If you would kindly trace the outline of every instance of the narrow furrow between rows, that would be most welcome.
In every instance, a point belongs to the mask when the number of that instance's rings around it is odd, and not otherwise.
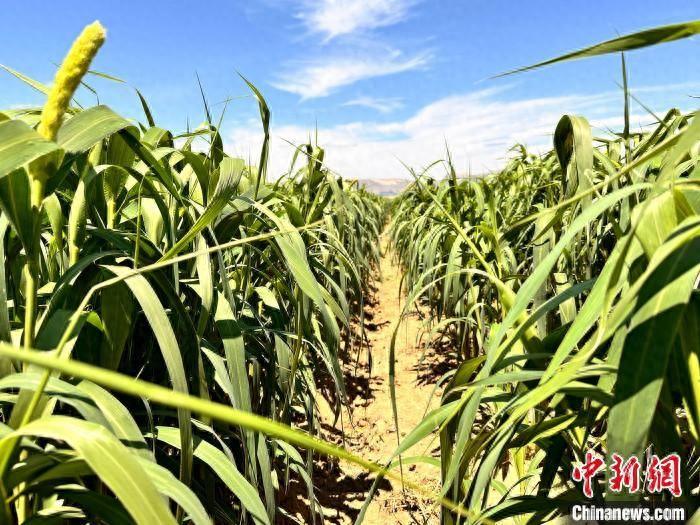
[[[388,354],[392,334],[405,306],[405,294],[400,292],[401,272],[385,235],[382,239],[382,256],[373,296],[365,307],[365,329],[373,365],[370,372],[367,354],[364,350],[356,363],[354,355],[346,357],[344,368],[352,415],[350,422],[346,412],[334,425],[332,412],[325,400],[320,399],[323,427],[326,438],[342,443],[344,430],[344,445],[356,454],[383,464],[391,457],[398,443],[391,405]],[[420,341],[422,323],[417,311],[411,310],[400,325],[397,339],[395,381],[399,432],[402,437],[420,422],[428,406],[435,407],[439,401],[439,393],[434,386],[441,373],[443,363]],[[332,524],[353,524],[369,492],[373,478],[352,465],[323,463],[314,473],[314,481],[326,520]],[[409,491],[404,492],[398,482],[383,481],[369,506],[364,523],[372,524],[437,523],[437,512],[429,502],[420,501]],[[405,476],[427,488],[439,489],[439,470],[434,466],[420,463],[404,467]],[[437,442],[417,446],[404,456],[436,455]]]

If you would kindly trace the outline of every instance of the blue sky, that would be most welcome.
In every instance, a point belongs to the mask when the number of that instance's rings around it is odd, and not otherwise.
[[[47,83],[74,36],[88,23],[98,18],[108,29],[108,39],[93,68],[127,80],[129,87],[93,77],[89,82],[99,93],[101,101],[129,117],[143,119],[138,100],[130,86],[138,87],[148,99],[158,124],[177,132],[200,123],[204,113],[194,72],[198,73],[215,114],[223,109],[222,101],[232,96],[222,128],[229,152],[256,159],[261,135],[256,106],[236,72],[247,76],[264,94],[273,112],[271,176],[287,168],[293,150],[286,141],[302,142],[318,127],[319,142],[326,147],[328,164],[345,176],[372,178],[406,176],[400,160],[418,168],[444,156],[444,143],[448,141],[459,171],[480,173],[501,166],[510,146],[521,141],[538,151],[548,147],[557,118],[566,112],[586,115],[599,133],[620,125],[622,112],[619,57],[602,57],[569,63],[490,81],[492,75],[632,31],[648,27],[700,18],[700,7],[695,1],[645,0],[605,2],[546,0],[527,1],[467,0],[267,0],[255,2],[213,1],[65,1],[23,0],[4,4],[0,45],[0,62]],[[632,92],[659,113],[673,105],[689,111],[697,101],[687,95],[700,95],[700,39],[695,38],[629,53],[628,62]],[[4,71],[0,76],[0,108],[41,103],[42,97]],[[649,122],[649,116],[636,104],[631,108],[634,127]],[[95,96],[85,90],[79,99],[92,104]]]

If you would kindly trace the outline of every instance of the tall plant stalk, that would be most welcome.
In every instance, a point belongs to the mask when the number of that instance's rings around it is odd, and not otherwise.
[[[83,77],[87,72],[92,61],[105,39],[105,30],[98,21],[86,27],[73,44],[57,73],[43,109],[37,131],[41,136],[50,141],[55,141],[64,116],[72,98]],[[37,313],[37,293],[39,281],[40,247],[40,237],[42,217],[42,211],[46,182],[55,166],[55,158],[41,158],[34,162],[29,168],[30,186],[30,202],[34,225],[29,246],[25,246],[27,261],[24,271],[25,287],[25,300],[24,343],[25,347],[32,347],[34,343]]]

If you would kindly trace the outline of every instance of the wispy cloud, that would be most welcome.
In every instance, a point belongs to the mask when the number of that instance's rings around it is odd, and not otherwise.
[[[382,113],[389,113],[401,108],[404,105],[401,98],[379,98],[368,96],[362,96],[348,101],[342,104],[344,106],[355,106],[364,107],[376,110]]]
[[[370,30],[395,24],[405,19],[411,6],[415,4],[416,0],[307,0],[302,3],[302,8],[296,15],[304,24],[310,32],[324,34],[327,41],[339,36],[366,30]]]
[[[362,80],[405,72],[426,66],[430,58],[430,54],[426,52],[406,58],[399,50],[385,50],[381,53],[367,51],[361,56],[345,56],[325,58],[321,60],[299,64],[297,68],[291,69],[282,75],[279,80],[271,84],[278,89],[299,95],[303,100],[328,96],[340,87],[350,85]]]
[[[509,148],[518,142],[524,144],[533,152],[543,152],[551,149],[553,130],[563,114],[572,113],[586,116],[594,128],[594,135],[604,135],[608,129],[620,129],[623,123],[621,93],[613,90],[595,94],[503,100],[503,89],[488,89],[443,98],[425,106],[406,119],[385,123],[362,121],[318,129],[319,142],[326,148],[326,162],[339,173],[350,178],[389,178],[406,176],[401,161],[417,169],[445,157],[445,140],[449,145],[458,173],[472,172],[479,174],[500,168],[506,160]],[[277,177],[287,170],[292,151],[285,139],[298,144],[308,140],[309,130],[299,126],[279,126],[272,129],[270,177]],[[655,108],[665,108],[675,104],[686,110],[690,104],[687,98],[688,86],[643,86],[635,91],[660,94],[645,101]],[[261,135],[254,127],[239,127],[231,132],[228,143],[232,151],[245,156],[250,152],[255,156],[260,147]],[[640,108],[634,106],[631,121],[634,130],[653,122],[653,118]]]
[[[363,80],[410,71],[422,68],[430,62],[432,56],[430,51],[420,50],[405,52],[397,48],[398,43],[388,43],[378,30],[404,21],[409,16],[411,8],[423,0],[301,0],[294,14],[307,30],[307,35],[318,48],[319,55],[283,64],[281,73],[271,83],[274,87],[300,96],[302,100],[325,97],[342,88]],[[347,105],[363,105],[381,111],[388,111],[386,104],[379,105],[361,98],[357,104],[352,102]]]

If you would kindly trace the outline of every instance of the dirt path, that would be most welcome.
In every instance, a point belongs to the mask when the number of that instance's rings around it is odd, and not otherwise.
[[[356,454],[382,464],[390,458],[397,445],[397,438],[393,419],[389,385],[389,362],[388,355],[391,337],[404,306],[404,297],[399,297],[400,273],[383,237],[382,244],[381,274],[372,303],[365,308],[366,318],[365,326],[373,362],[370,376],[366,356],[361,357],[359,367],[355,367],[354,359],[345,365],[348,392],[352,402],[352,422],[344,417],[345,446]],[[439,392],[433,390],[445,364],[436,360],[434,354],[424,355],[424,347],[418,342],[422,324],[417,312],[413,312],[400,326],[397,339],[395,379],[399,430],[402,437],[420,422],[428,406],[435,407],[439,401]],[[349,465],[342,464],[314,479],[327,523],[336,524],[353,523],[365,499],[372,480],[364,472]],[[384,481],[368,509],[364,524],[431,524],[437,522],[437,512],[410,492],[403,493],[398,481]],[[439,471],[435,466],[419,464],[404,467],[405,476],[427,488],[434,489],[438,487]],[[437,443],[430,444],[422,443],[406,453],[404,457],[419,455],[435,455]],[[340,440],[339,423],[332,427],[332,417],[324,415],[326,436]]]

